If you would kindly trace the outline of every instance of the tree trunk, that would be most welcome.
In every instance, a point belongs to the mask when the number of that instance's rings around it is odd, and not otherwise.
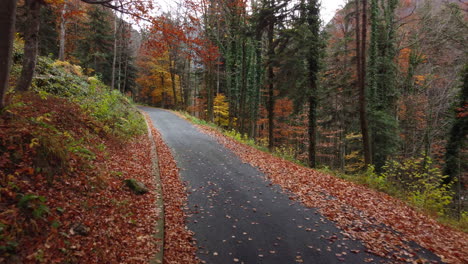
[[[40,13],[41,5],[38,0],[26,0],[25,4],[27,16],[26,21],[28,27],[26,27],[24,39],[25,39],[23,61],[21,74],[15,89],[18,91],[23,92],[28,90],[31,84],[35,69],[36,65],[38,48],[38,38],[40,22]]]
[[[170,66],[169,70],[170,72],[172,91],[173,91],[174,105],[175,108],[178,109],[178,103],[176,87],[175,76],[175,60],[173,60],[173,56],[169,56],[169,60]]]
[[[113,59],[112,64],[111,83],[111,89],[113,90],[115,87],[115,76],[117,55],[117,15],[115,11],[114,18],[114,31],[113,35],[114,39],[113,48]]]
[[[207,119],[210,123],[214,121],[214,85],[213,68],[212,62],[209,62],[207,74],[206,72],[206,78],[205,82],[206,82],[207,100]]]
[[[360,9],[359,0],[356,0],[356,41],[357,71],[357,75],[358,79],[357,84],[359,92],[359,106],[360,124],[362,136],[363,147],[364,161],[367,166],[372,163],[371,157],[370,144],[368,123],[367,116],[366,102],[365,89],[365,71],[366,71],[365,67],[366,59],[365,55],[366,47],[366,35],[367,11],[366,13],[367,5],[367,1],[363,0],[362,29],[362,33],[360,27]]]
[[[363,0],[362,21],[362,30],[361,53],[361,78],[359,99],[360,103],[360,118],[363,141],[364,154],[365,164],[370,165],[372,162],[370,137],[369,134],[369,130],[367,114],[366,88],[366,53],[367,31],[367,0]]]
[[[316,167],[316,133],[317,135],[316,128],[316,118],[317,120],[316,113],[317,102],[314,95],[310,95],[309,98],[309,109],[308,126],[309,146],[308,150],[309,154],[309,165],[312,169]],[[315,93],[316,87],[316,86],[315,82],[310,84],[310,88],[312,93]]]
[[[164,73],[162,73],[160,74],[162,89],[162,95],[161,93],[162,99],[162,104],[161,102],[162,108],[165,108],[166,104],[165,103],[165,99],[166,99],[164,87],[165,87],[164,82],[165,82]]]
[[[123,94],[125,93],[125,87],[122,87],[121,76],[122,78],[121,70],[122,72],[122,63],[123,47],[123,43],[121,42],[125,41],[124,31],[125,31],[123,27],[126,25],[122,23],[122,13],[120,13],[120,17],[118,25],[118,33],[116,38],[117,40],[120,36],[120,41],[118,41],[117,49],[118,53],[118,61],[117,80],[117,87],[119,91]]]
[[[125,56],[124,62],[125,64],[123,76],[122,91],[125,92],[127,84],[128,74],[127,76],[128,69],[129,57],[128,59],[128,54],[126,51]],[[133,89],[129,89],[129,90],[133,95]]]
[[[5,96],[9,86],[9,79],[11,64],[11,60],[13,48],[13,43],[15,31],[16,9],[17,4],[17,0],[5,0],[0,9],[0,35],[2,38],[0,41],[0,110],[6,106]]]
[[[270,151],[273,151],[275,145],[274,142],[274,102],[275,104],[274,95],[274,87],[273,80],[274,76],[273,67],[272,63],[273,63],[274,50],[273,43],[274,24],[271,20],[268,30],[268,67],[267,71],[268,97],[267,101],[268,123],[268,147]]]
[[[66,26],[66,21],[65,16],[67,8],[67,3],[65,0],[63,8],[61,12],[60,30],[59,39],[59,54],[58,59],[62,61],[66,60],[65,59],[65,46]]]
[[[246,113],[245,115],[246,109],[245,111],[246,105],[247,81],[247,70],[246,53],[246,49],[245,36],[242,41],[242,50],[241,71],[241,83],[240,98],[239,111],[240,131],[241,135],[246,133],[245,125]]]

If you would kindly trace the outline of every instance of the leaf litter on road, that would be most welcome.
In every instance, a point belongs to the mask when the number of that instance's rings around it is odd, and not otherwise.
[[[452,263],[465,263],[468,259],[468,234],[454,230],[437,222],[437,221],[409,206],[402,201],[385,194],[306,167],[287,161],[234,140],[224,135],[215,129],[206,126],[194,125],[201,131],[216,138],[219,142],[240,157],[242,161],[250,164],[262,171],[274,183],[293,193],[296,197],[290,198],[299,200],[308,207],[318,208],[319,212],[337,225],[345,236],[361,240],[367,248],[368,252],[396,261],[412,262],[417,261],[425,261],[418,257],[418,250],[409,245],[411,240],[439,256],[443,262]],[[358,254],[357,250],[350,251]]]
[[[186,187],[181,180],[179,176],[179,170],[169,148],[164,142],[160,133],[153,126],[150,118],[146,118],[151,127],[156,145],[164,200],[164,215],[165,225],[164,248],[164,263],[169,264],[176,264],[183,263],[185,264],[200,263],[200,260],[196,256],[196,248],[193,244],[194,242],[193,233],[186,228],[187,216],[183,209],[187,207],[187,192]]]

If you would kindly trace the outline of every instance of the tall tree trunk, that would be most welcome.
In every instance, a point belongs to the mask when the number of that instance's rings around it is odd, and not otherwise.
[[[40,15],[41,3],[37,0],[26,0],[25,4],[27,16],[26,21],[27,25],[24,38],[25,39],[23,61],[21,74],[15,89],[18,91],[23,92],[28,90],[31,84],[35,69],[36,65],[38,49],[38,39],[40,23]]]
[[[205,79],[207,95],[207,119],[210,123],[214,121],[214,95],[213,97],[214,91],[214,85],[213,68],[212,62],[208,62],[208,70],[205,75]]]
[[[118,18],[116,12],[114,14],[114,31],[113,35],[114,39],[113,48],[113,59],[112,64],[111,83],[111,89],[113,90],[115,87],[115,76],[117,55],[117,20]],[[117,4],[117,3],[118,2],[114,3]]]
[[[0,8],[0,35],[2,38],[0,41],[0,110],[6,106],[6,102],[5,97],[8,90],[9,84],[9,79],[11,64],[11,60],[13,48],[13,43],[15,31],[16,9],[17,4],[17,0],[5,0],[2,5],[2,8]]]
[[[62,61],[66,60],[65,59],[65,47],[66,27],[66,21],[65,16],[67,8],[67,3],[65,0],[63,8],[61,12],[60,30],[59,39],[59,54],[58,59]]]
[[[174,69],[171,68],[170,72],[171,78],[173,95],[174,101],[174,105],[177,110],[178,108],[178,103],[177,94],[176,85]]]
[[[316,128],[316,122],[317,118],[316,113],[317,101],[315,95],[310,95],[309,98],[309,108],[308,127],[309,145],[308,149],[309,157],[309,165],[312,169],[316,167],[316,133],[317,135]],[[314,81],[310,86],[311,91],[312,91],[316,90],[316,86]]]
[[[366,53],[367,31],[367,0],[363,0],[362,21],[362,30],[361,53],[361,78],[359,99],[360,103],[360,118],[363,141],[364,155],[365,163],[368,165],[372,163],[371,145],[370,141],[369,128],[367,114],[366,88],[366,70],[367,72],[366,63]]]
[[[247,71],[246,52],[246,48],[245,37],[243,37],[242,44],[242,49],[241,70],[241,82],[240,99],[239,110],[240,132],[241,134],[245,134],[245,125],[246,113],[245,115],[246,109],[246,104],[247,82]]]
[[[268,30],[268,62],[267,71],[268,97],[267,101],[268,123],[268,147],[270,151],[273,151],[275,145],[274,142],[274,102],[275,104],[274,95],[274,87],[273,80],[274,76],[273,67],[272,62],[273,64],[274,49],[273,44],[274,24],[271,20]]]
[[[360,6],[359,4],[360,0],[356,0],[356,45],[357,67],[357,75],[358,79],[357,83],[359,92],[359,106],[360,124],[362,136],[363,147],[364,161],[366,165],[372,164],[368,122],[367,117],[365,84],[366,70],[366,44],[367,38],[366,34],[367,30],[367,0],[363,0],[362,15],[362,32],[360,26]]]
[[[306,10],[304,10],[304,16],[308,19],[306,19],[311,34],[307,42],[309,46],[307,50],[308,84],[307,92],[309,104],[308,128],[309,144],[308,150],[309,158],[309,165],[311,168],[315,168],[317,163],[316,159],[317,129],[317,92],[317,75],[319,71],[320,49],[320,28],[319,5],[317,0],[308,0]]]
[[[164,85],[165,81],[164,74],[162,73],[160,74],[162,89],[162,95],[161,93],[162,99],[162,108],[165,108],[166,104],[165,105],[166,96],[164,88],[166,86]]]
[[[127,83],[128,76],[127,74],[128,70],[129,54],[127,52],[125,53],[124,62],[125,64],[123,76],[122,91],[125,92]],[[133,95],[133,89],[129,89],[129,90]]]
[[[122,41],[128,41],[128,39],[126,40],[124,36],[124,30],[125,24],[122,23],[122,13],[120,13],[120,17],[118,25],[118,29],[117,40],[120,36],[120,41],[119,41],[117,46],[118,56],[118,60],[117,81],[117,87],[119,91],[123,94],[125,91],[125,87],[122,87],[121,79],[122,75],[121,73],[122,69],[122,65],[123,45]]]

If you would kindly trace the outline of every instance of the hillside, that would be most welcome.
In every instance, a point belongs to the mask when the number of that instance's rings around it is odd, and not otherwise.
[[[155,180],[153,176],[150,144],[144,118],[127,98],[115,91],[111,91],[97,79],[82,74],[81,67],[40,56],[32,93],[10,94],[10,105],[0,113],[0,262],[5,263],[139,263],[148,261],[159,249],[154,227],[162,208],[156,206]],[[123,182],[128,179],[135,179],[145,184],[148,192],[142,195],[135,194]],[[18,48],[16,56],[23,56]]]

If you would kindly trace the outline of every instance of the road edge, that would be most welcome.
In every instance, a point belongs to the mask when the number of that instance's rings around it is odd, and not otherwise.
[[[148,121],[149,117],[147,115],[143,110],[139,109],[140,113],[144,116],[148,131],[148,138],[150,139],[151,145],[152,173],[154,177],[156,185],[156,191],[159,195],[156,198],[156,204],[161,210],[157,217],[158,219],[154,228],[155,232],[153,235],[158,241],[161,241],[161,243],[156,242],[159,250],[153,257],[150,261],[151,264],[159,264],[163,263],[164,251],[164,206],[159,166],[158,157],[156,149],[156,144],[153,135],[151,131],[152,124]]]

